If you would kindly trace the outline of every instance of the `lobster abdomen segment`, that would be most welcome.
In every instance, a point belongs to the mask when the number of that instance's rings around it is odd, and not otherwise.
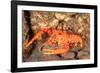
[[[78,44],[79,42],[81,49],[83,46],[83,41],[81,36],[79,35],[69,35],[69,42],[72,43]]]

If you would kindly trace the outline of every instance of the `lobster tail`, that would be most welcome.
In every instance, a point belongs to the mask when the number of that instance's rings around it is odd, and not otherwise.
[[[70,35],[69,38],[69,42],[72,43],[79,43],[81,48],[83,47],[83,41],[80,35]]]

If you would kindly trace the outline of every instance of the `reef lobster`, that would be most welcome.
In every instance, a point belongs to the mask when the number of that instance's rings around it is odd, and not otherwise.
[[[50,36],[47,40],[47,41],[42,44],[41,48],[40,48],[43,53],[44,54],[49,55],[54,54],[58,55],[56,54],[60,54],[67,53],[70,49],[70,44],[74,44],[73,43],[77,45],[79,43],[81,49],[83,46],[83,44],[81,36],[77,34],[69,33],[63,30],[53,29],[47,28],[49,29],[43,29],[41,30],[37,33],[36,34],[26,45],[26,47],[29,47],[33,42],[39,38],[45,33],[46,33]],[[44,44],[47,44],[51,46],[55,44],[58,43],[56,44],[62,47],[58,48],[54,48],[50,49],[46,48],[42,48],[46,45]]]

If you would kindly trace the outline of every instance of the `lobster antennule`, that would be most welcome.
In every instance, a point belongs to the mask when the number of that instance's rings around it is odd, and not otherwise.
[[[34,41],[40,37],[41,37],[41,35],[45,32],[47,32],[49,35],[52,34],[51,30],[49,29],[43,29],[40,31],[34,36],[33,37],[27,44],[26,47],[30,46]]]
[[[40,37],[41,37],[41,36],[43,33],[43,31],[38,32],[34,37],[33,35],[33,38],[27,43],[26,47],[29,47],[34,41]]]

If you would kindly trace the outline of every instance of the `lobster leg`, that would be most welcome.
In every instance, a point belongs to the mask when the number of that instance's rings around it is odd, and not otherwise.
[[[65,53],[69,51],[69,45],[68,44],[63,47],[65,48],[60,48],[56,49],[52,48],[54,49],[46,49],[48,48],[44,49],[43,50],[43,54],[48,55],[54,54],[58,55],[56,54],[61,54]]]
[[[53,50],[55,49],[50,50],[52,49],[43,49],[43,54],[49,55],[54,54],[62,54],[68,51],[69,51],[69,49],[65,49],[61,48],[63,49],[59,48],[57,49]]]

